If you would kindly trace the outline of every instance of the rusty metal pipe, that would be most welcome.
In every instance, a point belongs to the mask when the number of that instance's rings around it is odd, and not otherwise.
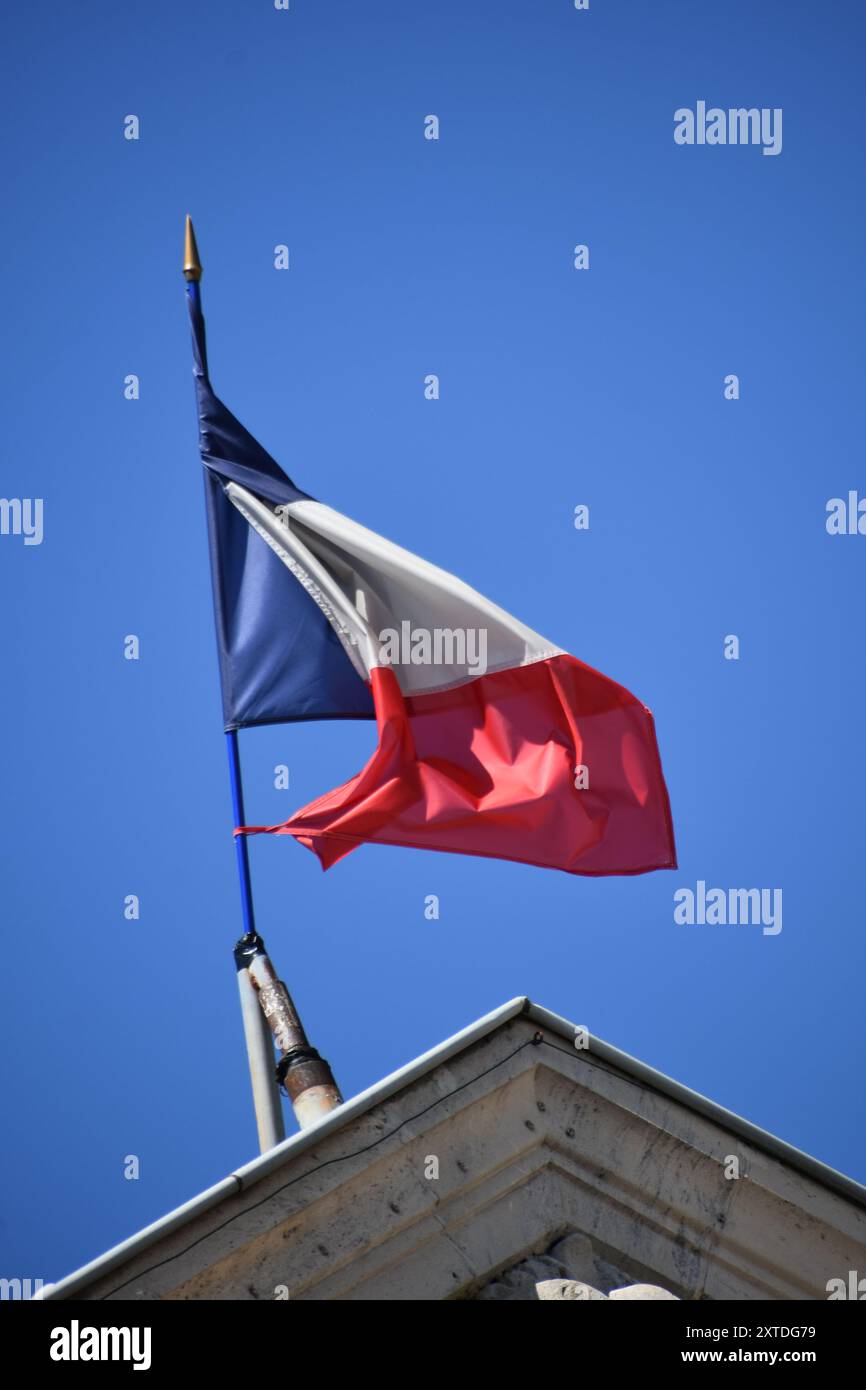
[[[244,946],[243,954],[250,981],[257,994],[261,1012],[282,1057],[276,1068],[276,1079],[287,1091],[300,1127],[305,1129],[341,1104],[342,1098],[329,1065],[310,1044],[294,1004],[285,985],[278,977],[261,938],[255,933],[244,938],[239,947]]]

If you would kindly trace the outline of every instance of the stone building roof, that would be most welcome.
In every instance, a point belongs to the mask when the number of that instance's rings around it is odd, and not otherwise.
[[[781,1299],[826,1298],[827,1281],[866,1267],[866,1188],[529,1001],[519,997],[478,1021],[89,1264],[39,1293],[42,1299],[224,1299],[359,1300],[641,1297]]]

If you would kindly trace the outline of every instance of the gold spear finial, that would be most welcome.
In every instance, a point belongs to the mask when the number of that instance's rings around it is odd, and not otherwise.
[[[185,227],[185,244],[183,272],[187,281],[199,281],[202,274],[202,267],[199,259],[199,255],[191,217],[187,213]]]

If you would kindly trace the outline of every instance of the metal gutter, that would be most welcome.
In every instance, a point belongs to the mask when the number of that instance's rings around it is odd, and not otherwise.
[[[866,1208],[866,1187],[734,1113],[611,1045],[589,1034],[589,1047],[574,1054],[579,1057],[591,1056],[602,1060],[632,1078],[666,1095],[711,1120],[784,1163],[799,1170],[820,1183]],[[542,1007],[527,1001],[526,1013],[533,1021],[573,1042],[575,1034],[575,1025]]]
[[[245,1190],[284,1164],[318,1143],[325,1137],[388,1098],[524,1011],[529,1002],[525,997],[518,997],[493,1011],[341,1105],[321,1120],[282,1142],[269,1151],[237,1169],[228,1177],[57,1282],[44,1285],[33,1297],[40,1302],[73,1298],[82,1289],[190,1220],[212,1208],[227,1197]]]
[[[237,1195],[355,1119],[519,1015],[573,1043],[577,1026],[524,997],[516,997],[413,1060],[329,1113],[324,1118],[232,1172],[226,1178],[58,1282],[44,1285],[33,1298],[44,1301],[74,1298],[78,1291],[230,1196]],[[590,1034],[587,1050],[574,1050],[576,1059],[598,1059],[628,1077],[675,1100],[866,1209],[866,1187],[849,1178],[694,1091]]]

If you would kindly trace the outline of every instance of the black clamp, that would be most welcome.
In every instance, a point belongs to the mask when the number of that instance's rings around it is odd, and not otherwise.
[[[265,943],[257,932],[253,931],[246,934],[237,941],[233,951],[235,963],[238,970],[248,968],[255,957],[266,954]]]
[[[292,1069],[310,1062],[323,1062],[316,1048],[306,1044],[291,1047],[282,1057],[275,1067],[275,1078],[279,1087],[285,1094],[289,1094],[285,1085],[285,1080],[288,1072]]]

